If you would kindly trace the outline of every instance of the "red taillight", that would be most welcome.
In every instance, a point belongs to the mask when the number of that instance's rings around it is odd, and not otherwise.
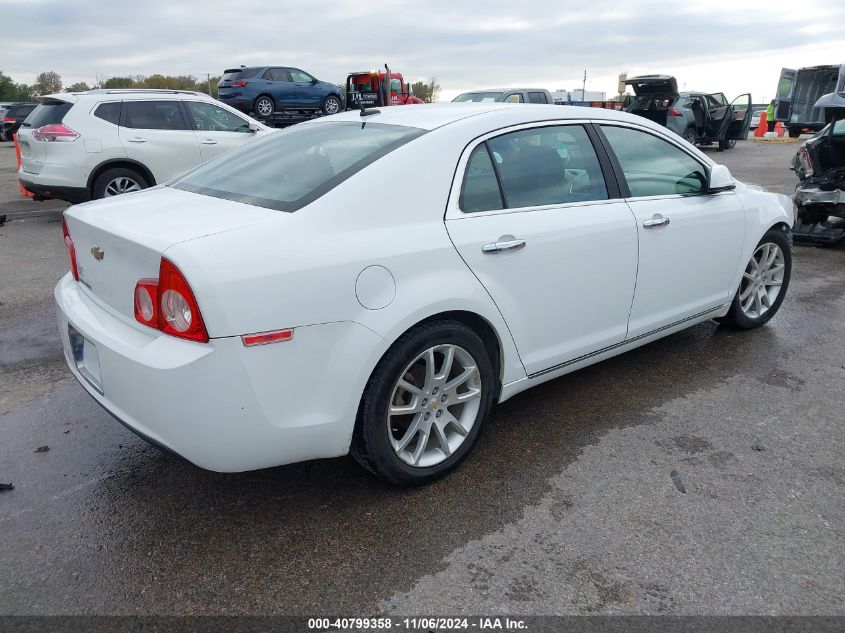
[[[244,87],[247,85],[247,81],[235,81],[231,83],[231,87]]]
[[[677,109],[675,108],[671,108],[669,112],[671,116],[681,116],[681,112]]]
[[[62,124],[50,124],[38,128],[32,131],[32,135],[35,140],[53,142],[57,141],[62,142],[71,142],[79,138],[79,134]]]
[[[285,329],[274,331],[245,335],[241,336],[244,346],[252,346],[263,345],[291,340],[293,336],[293,329]]]
[[[142,279],[136,284],[134,301],[136,320],[145,325],[158,329],[164,333],[178,337],[201,342],[208,342],[209,338],[196,300],[186,279],[174,264],[162,257],[158,279]]]
[[[78,281],[79,279],[75,248],[72,238],[70,237],[66,222],[64,215],[62,216],[62,229],[64,241],[68,251],[70,262],[70,267],[74,280]]]
[[[16,123],[17,120],[13,118],[5,117],[3,119],[4,124],[5,123]]]

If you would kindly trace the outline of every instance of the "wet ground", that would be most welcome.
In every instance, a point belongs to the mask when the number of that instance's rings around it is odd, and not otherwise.
[[[0,482],[16,486],[0,495],[0,613],[35,614],[361,614],[513,613],[536,614],[845,614],[845,430],[845,248],[796,247],[792,286],[782,309],[766,328],[742,334],[706,323],[517,396],[498,408],[475,449],[459,471],[427,488],[407,491],[386,487],[344,457],[231,476],[205,472],[143,443],[106,415],[70,376],[61,357],[51,298],[52,287],[67,268],[56,203],[40,204],[16,197],[13,152],[9,144],[0,144],[0,213],[9,217],[0,234]],[[714,155],[740,178],[789,194],[795,183],[787,162],[797,146],[748,144]]]

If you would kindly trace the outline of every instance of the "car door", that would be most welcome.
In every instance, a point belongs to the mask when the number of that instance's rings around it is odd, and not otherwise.
[[[706,136],[710,139],[724,139],[728,128],[731,122],[733,112],[731,107],[723,93],[713,93],[705,96],[708,106],[708,110],[705,124],[706,132]]]
[[[788,121],[791,115],[792,99],[797,72],[795,69],[782,68],[778,83],[776,100],[775,119],[778,121]]]
[[[747,138],[750,129],[752,113],[751,107],[752,102],[750,93],[745,93],[735,98],[731,103],[732,117],[727,129],[725,136],[726,139],[743,140]]]
[[[251,131],[249,122],[245,119],[220,106],[204,101],[195,101],[187,100],[182,102],[186,108],[186,112],[198,139],[202,162],[206,161],[222,153],[239,146],[255,137],[255,132]]]
[[[271,68],[264,72],[263,77],[268,80],[268,85],[267,89],[276,104],[277,109],[293,108],[298,105],[296,88],[290,77],[287,69],[283,68]]]
[[[733,191],[711,194],[706,192],[708,166],[685,147],[653,131],[620,123],[604,124],[600,127],[621,172],[627,202],[634,214],[639,238],[639,253],[636,291],[628,325],[628,339],[654,331],[704,313],[729,302],[745,236],[745,214],[743,206]]]
[[[492,133],[473,142],[461,158],[446,217],[446,228],[459,253],[489,293],[505,319],[528,375],[541,374],[624,340],[634,289],[637,264],[637,231],[631,211],[620,197],[608,165],[600,162],[586,123],[531,124]]]
[[[288,68],[288,72],[294,87],[297,104],[303,107],[315,107],[321,105],[323,96],[316,84],[316,80],[309,74],[301,70],[294,68]]]
[[[194,132],[190,127],[177,100],[125,100],[123,104],[118,135],[127,157],[147,167],[158,184],[190,170],[201,162],[201,155],[197,138]]]

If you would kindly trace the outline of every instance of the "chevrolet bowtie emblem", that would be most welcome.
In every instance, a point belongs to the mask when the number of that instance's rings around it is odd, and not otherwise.
[[[104,259],[104,251],[95,245],[91,249],[90,251],[93,257],[98,261]]]

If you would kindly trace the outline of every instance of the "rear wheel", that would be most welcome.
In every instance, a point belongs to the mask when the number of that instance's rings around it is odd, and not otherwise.
[[[694,127],[689,127],[684,131],[683,136],[684,140],[685,140],[692,145],[695,145],[696,139],[697,137],[696,132]]]
[[[267,95],[261,95],[255,100],[253,109],[256,114],[261,117],[270,117],[276,109],[275,103],[271,97]]]
[[[321,108],[322,112],[328,115],[334,114],[339,112],[341,108],[341,104],[340,100],[337,96],[333,95],[328,95],[323,101]]]
[[[92,191],[92,198],[97,199],[114,196],[135,191],[139,191],[148,187],[149,183],[141,174],[134,170],[127,168],[113,168],[105,171],[96,179]]]
[[[801,134],[801,130],[799,129],[792,128],[788,128],[788,132],[789,138],[796,138],[800,137]]]
[[[791,272],[791,245],[785,231],[773,227],[764,235],[746,266],[740,284],[729,311],[719,322],[741,329],[751,329],[763,325],[776,314],[784,298],[789,283]]]
[[[373,374],[362,398],[351,448],[352,456],[367,469],[394,484],[407,486],[424,484],[443,475],[455,467],[471,449],[493,404],[496,381],[492,362],[484,342],[472,329],[457,321],[439,320],[420,325],[404,334],[383,357]]]

